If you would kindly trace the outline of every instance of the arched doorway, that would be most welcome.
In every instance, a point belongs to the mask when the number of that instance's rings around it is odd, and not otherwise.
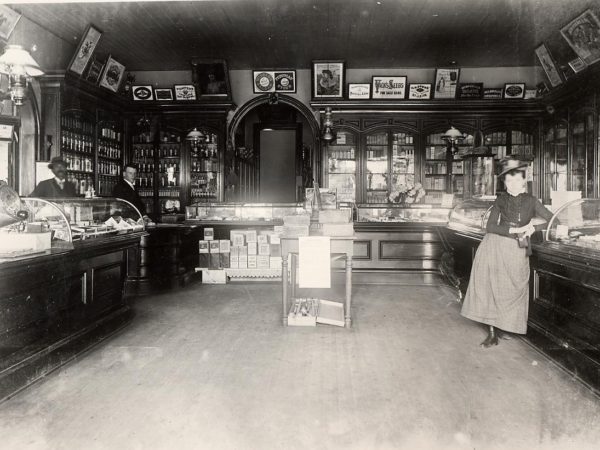
[[[239,108],[230,121],[228,136],[228,149],[225,160],[225,201],[302,202],[304,188],[312,185],[314,178],[318,173],[319,135],[319,125],[311,110],[301,102],[291,96],[270,94],[256,97]]]

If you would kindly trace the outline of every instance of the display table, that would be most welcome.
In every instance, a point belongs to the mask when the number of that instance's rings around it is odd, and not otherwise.
[[[352,285],[352,260],[354,252],[354,236],[348,236],[340,237],[330,237],[330,256],[345,256],[345,325],[348,329],[351,325],[351,307]],[[295,294],[296,284],[296,259],[299,253],[299,237],[281,237],[282,267],[282,293],[283,323],[284,327],[288,325],[288,255],[292,255],[291,276],[291,290],[292,298]]]

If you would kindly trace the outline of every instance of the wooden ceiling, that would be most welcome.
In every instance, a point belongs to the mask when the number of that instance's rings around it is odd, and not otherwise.
[[[11,4],[12,8],[70,43],[77,44],[88,23],[93,23],[104,32],[98,51],[105,54],[111,53],[130,70],[187,70],[192,57],[226,58],[231,69],[283,67],[308,68],[312,59],[344,59],[349,68],[431,67],[447,65],[452,61],[463,67],[526,66],[537,64],[533,49],[543,41],[548,42],[551,50],[564,64],[575,56],[559,33],[561,27],[590,6],[598,15],[600,7],[592,0],[227,0],[213,1],[152,2]]]

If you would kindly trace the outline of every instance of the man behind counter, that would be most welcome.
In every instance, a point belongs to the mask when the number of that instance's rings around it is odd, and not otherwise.
[[[66,171],[68,164],[60,157],[54,157],[48,165],[55,177],[51,179],[45,180],[39,183],[31,194],[31,197],[52,198],[61,198],[76,197],[76,189],[74,184],[66,180]]]
[[[113,187],[112,196],[118,198],[126,200],[135,206],[140,211],[145,221],[150,220],[146,213],[145,205],[138,194],[134,184],[136,179],[137,170],[136,166],[129,164],[124,165],[123,178]]]

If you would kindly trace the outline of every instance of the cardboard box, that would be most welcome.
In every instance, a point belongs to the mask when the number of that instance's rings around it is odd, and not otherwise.
[[[257,268],[262,269],[266,269],[270,267],[270,261],[269,256],[259,255],[255,258],[257,258]]]
[[[226,274],[224,270],[214,270],[206,269],[202,271],[202,280],[203,284],[226,284]]]
[[[214,240],[214,229],[212,228],[204,228],[204,240]]]
[[[247,254],[250,255],[257,255],[257,243],[255,242],[248,242],[247,249]]]
[[[232,230],[230,233],[230,239],[232,243],[233,246],[244,246],[245,244],[245,234],[243,231],[237,230]]]
[[[41,252],[51,250],[51,232],[32,233],[27,232],[25,233],[0,233],[0,253],[23,252]]]
[[[219,243],[220,253],[230,253],[231,249],[230,241],[228,240],[220,240]]]
[[[200,240],[199,242],[198,240],[199,246],[199,253],[209,253],[209,245],[208,241],[204,240]]]
[[[239,269],[244,269],[248,268],[248,257],[247,255],[245,256],[241,256],[239,257],[238,266]]]
[[[248,255],[247,262],[247,266],[249,269],[252,268],[257,268],[257,258],[259,258],[255,255]]]
[[[275,257],[271,256],[269,259],[269,267],[272,269],[281,269],[282,265],[282,258],[280,257]]]
[[[220,254],[218,253],[211,253],[207,256],[209,256],[209,261],[208,268],[211,269],[219,269],[220,267]]]
[[[230,253],[228,252],[224,253],[220,253],[220,265],[219,263],[220,268],[229,268],[230,266]]]
[[[279,244],[270,244],[270,256],[282,257],[281,256],[281,245]]]
[[[235,268],[235,269],[239,268],[239,258],[237,257],[231,257],[230,260],[230,268]]]
[[[209,253],[219,253],[220,251],[220,242],[218,241],[209,241]]]
[[[268,235],[266,234],[260,234],[257,236],[257,240],[258,244],[264,244],[268,243]]]
[[[239,257],[246,256],[247,258],[248,254],[248,247],[246,246],[241,246],[243,247],[238,247],[239,253],[238,255]]]
[[[274,233],[269,235],[269,243],[272,244],[280,244],[280,234],[279,234]]]
[[[231,257],[239,257],[239,247],[237,246],[232,246],[230,250]]]
[[[258,245],[258,255],[264,255],[269,256],[270,254],[270,245],[267,243],[263,243]]]
[[[245,232],[246,242],[249,243],[253,242],[256,243],[257,241],[257,231],[255,230],[246,230]]]

